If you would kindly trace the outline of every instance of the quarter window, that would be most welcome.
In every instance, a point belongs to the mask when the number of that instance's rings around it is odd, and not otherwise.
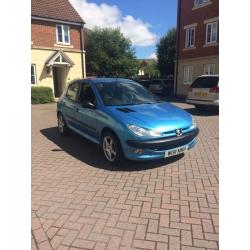
[[[57,39],[57,43],[70,44],[70,30],[69,26],[65,25],[56,25],[56,31]]]
[[[190,84],[192,83],[193,67],[191,66],[185,66],[184,69],[184,79],[183,83],[186,84]]]
[[[214,75],[215,73],[215,64],[205,64],[204,67],[204,74],[209,75]]]
[[[185,48],[189,48],[194,47],[195,41],[195,27],[190,27],[192,28],[187,28],[185,31]]]
[[[215,22],[207,23],[206,26],[206,44],[210,44],[218,42],[217,41],[218,27],[218,23],[217,21]]]
[[[34,64],[32,64],[31,67],[31,84],[34,85],[36,84],[36,69]]]
[[[77,102],[78,100],[79,93],[80,87],[79,83],[75,82],[77,83],[72,83],[68,88],[66,95],[66,97],[70,99],[72,101]]]

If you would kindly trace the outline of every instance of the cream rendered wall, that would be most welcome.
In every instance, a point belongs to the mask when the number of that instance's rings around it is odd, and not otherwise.
[[[193,71],[192,80],[193,82],[198,76],[203,75],[204,69],[204,64],[215,64],[215,74],[219,74],[219,56],[211,56],[213,57],[208,57],[189,59],[179,60],[178,70],[177,83],[177,95],[180,96],[186,96],[188,87],[191,85],[187,84],[184,84],[184,67],[187,66],[191,66],[193,67]]]
[[[31,53],[31,63],[36,65],[36,70],[37,86],[46,86],[50,87],[54,90],[53,81],[53,77],[51,72],[51,74],[47,74],[45,63],[50,56],[56,51],[54,50],[40,49],[36,49],[32,48]],[[68,73],[66,79],[66,83],[73,80],[74,79],[86,77],[86,69],[85,71],[84,69],[84,77],[82,74],[82,68],[81,53],[79,52],[63,52],[74,62],[74,66],[69,68]],[[84,53],[84,68],[85,69],[85,55]]]

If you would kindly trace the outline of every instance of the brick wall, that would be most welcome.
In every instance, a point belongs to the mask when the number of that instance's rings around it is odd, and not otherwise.
[[[206,47],[204,48],[206,32],[206,24],[204,24],[204,20],[220,16],[219,15],[219,0],[211,0],[211,4],[197,9],[193,9],[194,5],[194,0],[180,0],[180,12],[181,14],[180,21],[179,52],[179,59],[192,58],[210,56],[219,54],[219,46]],[[195,34],[195,45],[196,49],[182,51],[185,46],[185,31],[184,26],[194,23],[197,23]]]
[[[36,20],[32,20],[31,29],[31,31],[33,46],[51,47],[55,47],[56,41],[56,23],[49,22]],[[70,25],[70,38],[71,44],[73,47],[73,49],[81,49],[80,32],[80,27],[76,26]]]

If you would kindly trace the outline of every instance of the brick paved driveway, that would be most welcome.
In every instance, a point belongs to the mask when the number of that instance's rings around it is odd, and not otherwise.
[[[98,147],[72,133],[69,137],[60,138],[56,128],[55,104],[32,106],[32,249],[146,249],[218,249],[218,115],[212,113],[208,114],[197,113],[189,104],[175,103],[195,115],[200,131],[197,147],[183,156],[162,161],[142,163],[128,162],[118,168],[108,166],[104,160]]]

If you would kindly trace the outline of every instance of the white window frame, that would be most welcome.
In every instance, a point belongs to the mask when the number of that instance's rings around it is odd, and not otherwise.
[[[185,48],[194,48],[195,46],[195,26],[190,27],[186,28],[185,29]],[[192,38],[191,34],[192,30],[194,33],[194,35],[193,44],[191,39]]]
[[[206,45],[213,44],[217,43],[218,35],[218,21],[216,21],[212,22],[206,23],[206,32],[205,43]],[[215,33],[216,34],[214,42],[212,39],[213,35],[213,29],[214,31],[213,26],[215,24],[216,24]],[[209,39],[209,42],[207,38],[208,38],[208,27],[211,26],[211,31]]]
[[[190,84],[188,85],[192,84],[193,72],[193,66],[184,66],[183,71],[183,84]]]
[[[201,6],[207,3],[208,2],[210,2],[210,0],[194,0],[194,6],[196,7],[197,6]]]
[[[203,71],[204,74],[206,75],[206,74],[210,75],[214,75],[215,73],[215,64],[204,64]]]
[[[35,64],[31,64],[31,67],[33,67],[34,74],[34,78],[35,82],[33,84],[31,81],[31,85],[34,86],[37,84],[36,70],[36,65]],[[31,71],[31,73],[32,73],[32,72]]]
[[[56,25],[56,38],[57,44],[64,44],[69,45],[71,44],[70,33],[70,27],[69,25],[57,24]],[[62,41],[59,41],[58,32],[58,27],[61,26],[62,32]],[[65,32],[64,27],[68,27],[68,37],[69,41],[67,42],[65,42]]]

